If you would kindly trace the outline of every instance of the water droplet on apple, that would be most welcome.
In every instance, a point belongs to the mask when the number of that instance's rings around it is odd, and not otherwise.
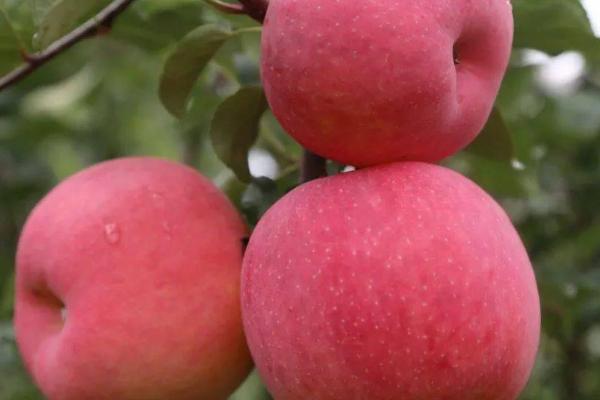
[[[120,238],[120,230],[117,224],[115,223],[109,223],[104,226],[104,230],[105,236],[107,240],[110,244],[115,244],[119,242]]]

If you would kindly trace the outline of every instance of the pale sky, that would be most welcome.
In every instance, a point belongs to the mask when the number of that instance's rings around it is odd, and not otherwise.
[[[587,11],[593,26],[595,32],[597,36],[600,36],[600,0],[581,0],[582,4],[583,4]]]

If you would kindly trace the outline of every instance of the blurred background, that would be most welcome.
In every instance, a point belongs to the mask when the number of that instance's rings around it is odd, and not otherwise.
[[[198,0],[139,0],[118,19],[110,34],[82,42],[22,82],[0,92],[0,400],[42,399],[22,367],[15,344],[12,326],[14,254],[20,229],[32,206],[61,179],[96,162],[120,156],[149,155],[164,157],[192,164],[224,190],[252,225],[271,204],[297,184],[300,149],[281,129],[268,110],[260,120],[257,141],[249,131],[251,149],[233,149],[234,155],[216,157],[210,121],[222,102],[242,87],[258,85],[259,33],[251,31],[229,39],[207,65],[193,89],[188,112],[178,120],[165,110],[158,95],[162,69],[182,37],[201,24],[212,23],[239,28],[256,26],[249,18],[221,16]],[[522,400],[600,399],[600,126],[600,0],[513,0],[516,22],[515,49],[494,114],[486,130],[473,146],[444,163],[474,179],[504,205],[521,233],[534,264],[541,293],[543,312],[543,337],[535,370]],[[101,0],[0,0],[0,77],[20,63],[19,49],[35,50],[52,38],[69,30],[110,2]],[[246,400],[269,399],[255,373],[231,399]],[[247,157],[252,178],[244,176]],[[331,171],[344,167],[331,164]],[[222,160],[234,166],[235,174]]]

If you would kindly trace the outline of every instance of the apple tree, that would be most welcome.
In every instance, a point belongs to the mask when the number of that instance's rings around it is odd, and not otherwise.
[[[346,69],[316,69],[319,53],[327,48],[315,35],[336,30],[336,18],[322,20],[312,15],[313,48],[297,38],[280,44],[292,57],[288,62],[313,74],[306,83],[275,73],[266,96],[260,72],[262,26],[268,1],[175,0],[168,2],[153,0],[0,0],[0,400],[43,399],[26,372],[17,348],[14,329],[15,255],[21,230],[34,205],[59,182],[90,165],[112,158],[149,155],[178,161],[199,171],[225,193],[252,230],[270,208],[302,182],[352,169],[349,164],[373,164],[354,160],[372,153],[376,143],[345,137],[335,137],[334,148],[355,144],[365,151],[337,158],[328,147],[311,139],[309,128],[290,132],[299,142],[331,158],[327,160],[306,150],[285,132],[300,119],[308,128],[342,121],[345,130],[357,126],[357,121],[312,102],[319,83],[333,88]],[[542,325],[540,346],[533,373],[520,399],[597,399],[600,395],[600,222],[597,207],[600,190],[600,31],[593,29],[594,1],[564,0],[513,0],[514,38],[507,72],[484,130],[465,150],[443,161],[443,165],[465,175],[488,192],[506,210],[522,238],[534,268],[541,301]],[[357,71],[383,79],[388,67],[405,74],[416,53],[394,65],[376,52],[368,53],[370,41],[358,57],[368,56]],[[254,371],[230,399],[270,399],[260,376]],[[411,108],[419,94],[407,95],[390,84],[379,89]],[[418,106],[418,112],[439,112],[435,87]],[[300,101],[286,103],[285,90],[300,90],[303,86],[313,91]],[[344,91],[349,117],[360,116],[362,104]],[[501,50],[502,43],[491,41],[479,49],[487,58]],[[424,80],[435,71],[424,60],[413,73]],[[465,54],[459,46],[449,55],[458,69]],[[265,255],[275,251],[267,240],[251,254]],[[470,108],[493,102],[483,90]],[[417,129],[427,125],[414,112],[405,112]],[[386,132],[387,124],[373,122],[372,136]],[[344,26],[344,33],[357,29],[355,43],[366,26]],[[273,92],[283,93],[281,102],[271,99]],[[291,115],[277,118],[277,106]],[[308,51],[309,55],[295,57],[298,50]],[[425,32],[429,25],[414,25]],[[306,1],[317,8],[319,0]]]

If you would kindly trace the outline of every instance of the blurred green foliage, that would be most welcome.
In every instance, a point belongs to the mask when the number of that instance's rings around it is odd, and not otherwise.
[[[235,30],[256,26],[249,18],[222,16],[198,0],[140,0],[118,19],[110,34],[81,43],[17,85],[0,92],[0,400],[41,399],[20,363],[11,325],[13,289],[13,261],[19,230],[32,207],[56,182],[89,165],[110,158],[134,155],[154,155],[182,161],[198,168],[226,192],[252,225],[275,200],[297,184],[300,147],[285,135],[269,111],[257,122],[257,107],[238,97],[224,101],[242,88],[258,86],[259,35],[251,29],[237,35]],[[543,307],[543,340],[534,373],[522,400],[600,399],[600,195],[600,39],[594,36],[586,15],[578,0],[514,0],[516,24],[515,51],[498,102],[497,109],[484,134],[471,148],[445,162],[478,182],[505,206],[523,236],[536,269]],[[110,2],[101,0],[0,0],[0,76],[21,63],[19,51],[37,51]],[[199,54],[194,29],[212,23],[229,37],[213,48],[201,41]],[[232,399],[256,400],[269,398],[255,373]],[[164,87],[165,62],[177,70],[187,63],[197,70],[186,71],[188,82],[175,82],[181,87]],[[250,183],[243,182],[218,158],[211,144],[211,138],[220,155],[248,181],[246,147],[250,146]],[[181,117],[176,120],[161,104],[159,88],[164,101],[165,95]],[[236,107],[248,129],[225,117]],[[242,93],[262,101],[255,89],[242,89]],[[211,134],[211,121],[216,111],[220,121]],[[565,70],[552,71],[561,62],[566,64]],[[575,50],[554,60],[549,57]],[[258,140],[252,144],[258,123]],[[580,71],[567,79],[577,66]]]

